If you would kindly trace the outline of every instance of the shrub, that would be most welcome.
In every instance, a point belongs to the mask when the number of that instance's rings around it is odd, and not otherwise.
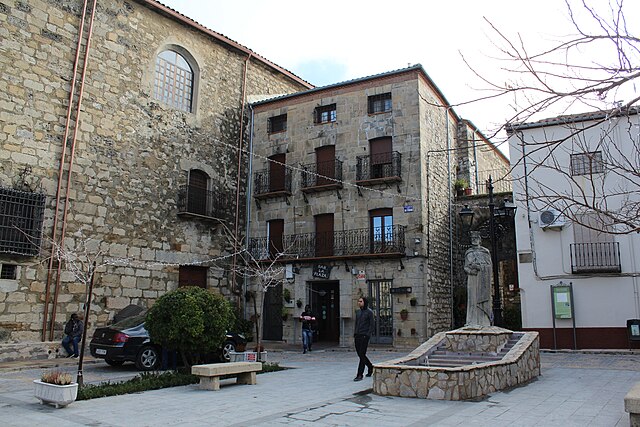
[[[202,353],[211,353],[217,351],[224,342],[226,333],[233,325],[235,318],[231,304],[223,297],[198,287],[184,287],[168,293],[159,298],[146,314],[145,327],[149,333],[151,340],[170,350],[179,350],[185,361],[190,362],[186,355]]]
[[[49,370],[51,371],[46,371],[42,373],[41,377],[41,381],[45,383],[53,384],[58,385],[70,385],[73,381],[71,374],[58,370]]]

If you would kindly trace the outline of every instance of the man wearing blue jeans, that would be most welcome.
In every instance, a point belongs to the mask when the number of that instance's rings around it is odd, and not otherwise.
[[[315,318],[311,312],[311,309],[309,305],[305,305],[305,311],[301,314],[300,319],[302,323],[302,332],[303,350],[303,354],[307,352],[307,351],[311,351],[313,339],[313,333],[312,324],[315,320]]]
[[[372,311],[368,306],[368,301],[366,297],[360,297],[358,300],[359,309],[356,314],[356,319],[354,329],[354,342],[356,351],[359,358],[359,363],[356,376],[353,381],[362,381],[364,370],[366,365],[367,371],[366,377],[371,377],[373,373],[373,365],[366,355],[369,340],[375,329],[374,316]]]
[[[65,349],[69,356],[68,357],[76,358],[79,356],[78,345],[81,339],[83,330],[83,322],[79,318],[77,314],[73,313],[70,319],[65,326],[64,332],[66,335],[62,341],[62,345]]]

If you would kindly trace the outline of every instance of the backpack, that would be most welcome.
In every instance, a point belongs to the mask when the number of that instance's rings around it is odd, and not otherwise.
[[[73,330],[74,324],[73,320],[69,320],[65,326],[64,331],[64,332],[66,335],[70,335],[71,334]]]

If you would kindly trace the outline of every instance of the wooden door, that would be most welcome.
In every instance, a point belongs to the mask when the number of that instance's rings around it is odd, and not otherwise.
[[[207,277],[208,269],[207,267],[191,266],[179,266],[179,287],[194,286],[200,287],[206,289],[207,287]]]
[[[189,182],[187,196],[187,212],[202,215],[206,215],[207,209],[207,195],[208,175],[203,171],[194,169],[189,172]]]
[[[282,153],[283,154],[277,154],[269,157],[269,188],[270,192],[283,191],[285,190],[285,174],[286,154]]]
[[[311,284],[311,303],[312,311],[316,317],[316,325],[317,331],[316,336],[318,341],[324,341],[335,342],[339,341],[340,333],[340,327],[339,316],[340,312],[339,305],[340,298],[339,293],[339,282],[317,282]]]
[[[334,181],[323,177],[335,178],[335,146],[333,145],[316,148],[316,171],[317,175],[316,185],[328,185],[334,183]]]
[[[315,244],[316,256],[320,257],[333,255],[334,241],[334,214],[322,214],[315,216]]]
[[[266,340],[272,340],[281,341],[283,333],[282,322],[282,308],[283,304],[282,289],[282,283],[268,288],[264,295],[265,301],[264,300],[263,327],[263,338]]]
[[[271,259],[275,258],[284,251],[283,245],[284,219],[277,219],[275,220],[268,221],[268,237],[269,255]]]
[[[392,161],[391,157],[392,151],[392,141],[391,137],[384,137],[370,140],[370,151],[371,179],[380,178],[391,176],[391,167]]]

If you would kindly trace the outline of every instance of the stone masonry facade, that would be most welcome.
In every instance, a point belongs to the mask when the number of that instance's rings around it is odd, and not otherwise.
[[[27,0],[2,0],[0,8],[0,187],[45,194],[42,253],[29,257],[0,253],[0,264],[15,266],[15,278],[0,280],[0,343],[33,342],[42,340],[45,293],[55,294],[55,281],[47,280],[48,257],[55,213],[62,217],[65,195],[69,197],[64,236],[68,247],[80,248],[91,241],[90,253],[102,253],[97,271],[89,323],[92,327],[105,325],[117,311],[132,303],[148,308],[162,294],[177,287],[181,266],[207,267],[206,286],[233,298],[227,264],[232,245],[215,221],[177,216],[179,187],[186,186],[191,169],[206,172],[210,194],[231,199],[219,217],[233,225],[236,212],[236,189],[240,188],[240,230],[244,229],[247,156],[237,160],[241,131],[244,145],[249,143],[249,113],[242,110],[243,97],[289,93],[311,88],[307,83],[222,36],[217,35],[151,1],[98,1],[86,65],[81,54],[79,67],[86,66],[81,113],[72,119],[68,141],[63,141],[64,130],[83,5],[83,1]],[[195,73],[192,113],[178,110],[154,98],[155,58],[164,50],[176,51],[185,58]],[[82,311],[87,287],[63,268],[58,286],[56,307],[49,303],[47,316],[56,311],[51,330],[54,341],[61,337],[62,327],[70,313]],[[77,132],[72,170],[68,171],[74,130]],[[56,206],[56,191],[61,182],[61,202]],[[120,259],[115,265],[105,265],[104,259]],[[61,159],[63,143],[67,144],[65,159]],[[64,165],[62,177],[58,172],[62,161]],[[77,94],[71,105],[78,105]],[[70,172],[70,187],[65,183]]]

